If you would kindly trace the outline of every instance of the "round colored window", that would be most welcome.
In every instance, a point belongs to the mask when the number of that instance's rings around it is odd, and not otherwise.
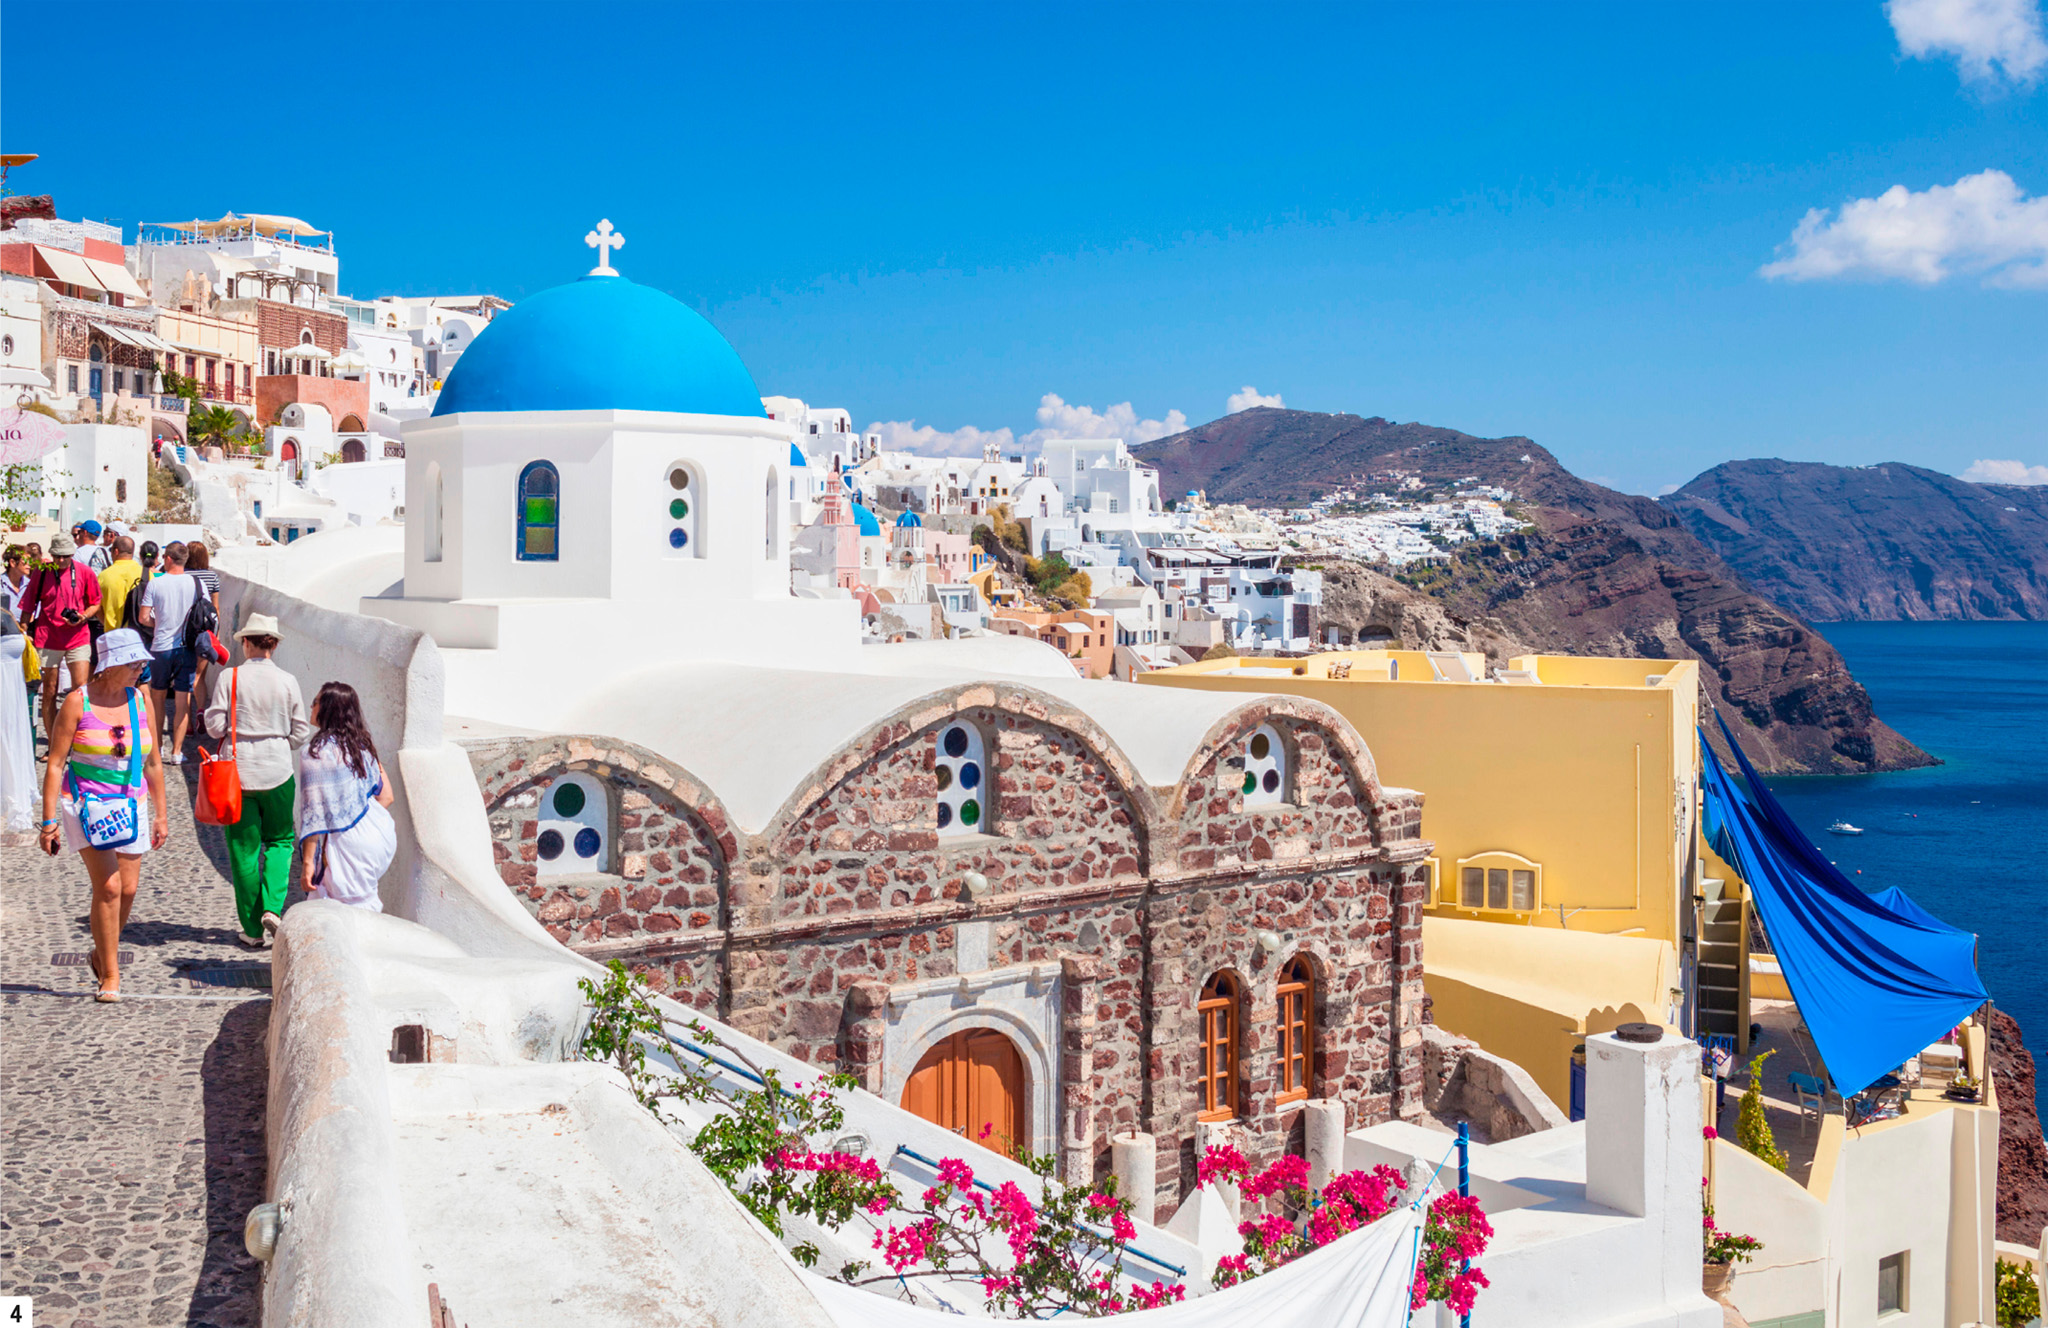
[[[960,810],[960,818],[963,824],[971,826],[977,823],[980,817],[979,803],[971,798],[962,803]]]
[[[1250,752],[1253,758],[1260,760],[1266,759],[1270,751],[1270,741],[1267,735],[1263,733],[1257,733],[1252,739],[1250,745]]]
[[[678,498],[671,501],[669,505],[669,513],[672,518],[679,520],[686,518],[689,513],[689,505],[684,499]]]
[[[937,824],[942,829],[948,827],[952,820],[952,809],[948,804],[940,803],[937,808]]]
[[[937,787],[940,792],[944,792],[952,786],[953,780],[953,774],[950,766],[938,765],[935,770]]]
[[[592,858],[598,853],[601,846],[601,838],[597,830],[588,826],[577,832],[574,842],[575,851],[580,858]]]
[[[981,773],[977,764],[973,762],[966,762],[961,768],[959,776],[960,783],[963,788],[970,789],[977,787],[980,781]]]
[[[680,491],[686,489],[689,481],[688,471],[678,466],[668,474],[668,481],[673,489]]]
[[[680,528],[670,530],[669,541],[672,548],[680,549],[684,547],[688,540],[687,533]]]
[[[1263,777],[1263,788],[1270,793],[1278,790],[1280,782],[1280,777],[1278,772],[1274,770],[1268,770]]]
[[[956,758],[965,754],[968,747],[968,733],[964,728],[956,727],[949,730],[944,736],[944,750],[947,755]]]
[[[564,848],[563,836],[558,830],[549,829],[539,835],[537,841],[537,851],[543,860],[552,861],[560,856]]]
[[[586,803],[585,789],[574,783],[565,783],[556,789],[552,800],[555,813],[564,818],[573,818],[583,809]]]
[[[1243,792],[1247,794],[1254,792],[1259,784],[1256,773],[1246,772],[1243,783]]]

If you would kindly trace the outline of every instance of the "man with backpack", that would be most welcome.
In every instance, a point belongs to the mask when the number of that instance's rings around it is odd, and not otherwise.
[[[91,637],[87,622],[101,601],[97,578],[75,561],[76,545],[68,536],[58,535],[50,543],[51,562],[32,573],[20,600],[23,621],[31,626],[31,638],[39,654],[39,663],[44,682],[41,701],[45,734],[52,732],[62,681],[67,672],[71,687],[84,687],[91,671]]]
[[[148,582],[139,616],[142,627],[151,633],[152,658],[148,672],[154,732],[162,733],[167,703],[171,705],[171,740],[163,749],[163,762],[168,765],[184,764],[183,746],[189,724],[196,663],[195,646],[201,633],[217,626],[210,598],[200,594],[198,584],[186,571],[184,546],[174,542],[163,551],[164,573]]]

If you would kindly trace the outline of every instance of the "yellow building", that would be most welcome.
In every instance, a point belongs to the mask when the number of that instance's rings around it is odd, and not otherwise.
[[[1739,884],[1700,848],[1697,748],[1698,673],[1695,661],[1530,655],[1488,676],[1483,655],[1366,649],[1294,659],[1222,658],[1141,674],[1142,684],[1304,695],[1345,714],[1365,739],[1384,783],[1423,791],[1423,836],[1436,844],[1424,941],[1426,983],[1438,1023],[1522,1064],[1562,1107],[1570,1102],[1572,1051],[1585,1035],[1638,1019],[1745,1039],[1744,924]],[[1585,942],[1547,935],[1561,931],[1586,936]]]

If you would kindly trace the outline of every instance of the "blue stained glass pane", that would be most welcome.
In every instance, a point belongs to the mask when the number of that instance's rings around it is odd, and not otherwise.
[[[552,861],[560,856],[564,848],[564,839],[559,831],[550,829],[540,833],[537,840],[537,851],[543,860]]]
[[[952,810],[950,806],[944,803],[940,803],[937,809],[937,823],[940,828],[946,828],[951,824],[952,816]]]
[[[1279,789],[1280,778],[1278,772],[1273,770],[1268,770],[1263,776],[1263,786],[1266,792],[1275,792]]]
[[[968,762],[962,765],[959,774],[959,782],[963,788],[972,789],[978,786],[981,776],[978,764],[973,762]]]
[[[577,832],[574,842],[575,851],[579,857],[586,858],[594,857],[598,853],[601,846],[601,837],[594,828],[585,827]]]
[[[966,754],[969,740],[967,731],[961,727],[956,727],[947,731],[942,742],[946,755],[956,758]]]
[[[688,538],[686,532],[680,528],[674,528],[669,535],[669,542],[672,548],[680,549],[685,546]]]

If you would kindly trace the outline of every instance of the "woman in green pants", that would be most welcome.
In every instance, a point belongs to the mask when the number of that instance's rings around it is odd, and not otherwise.
[[[278,927],[289,885],[295,845],[295,748],[305,745],[312,729],[298,681],[270,659],[280,642],[279,622],[271,615],[253,614],[237,634],[245,662],[230,670],[214,670],[210,702],[204,714],[206,729],[216,740],[235,733],[234,754],[243,795],[240,820],[222,827],[226,839],[240,928],[237,939],[250,948],[262,947]]]

